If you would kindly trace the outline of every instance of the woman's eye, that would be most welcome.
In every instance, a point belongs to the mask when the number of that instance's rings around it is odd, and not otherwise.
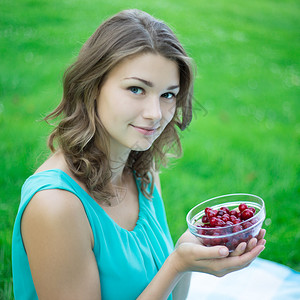
[[[143,94],[143,89],[138,87],[130,87],[129,89],[133,94],[137,94],[138,95]]]
[[[167,99],[171,99],[176,98],[176,95],[173,93],[170,92],[162,94],[162,97]]]

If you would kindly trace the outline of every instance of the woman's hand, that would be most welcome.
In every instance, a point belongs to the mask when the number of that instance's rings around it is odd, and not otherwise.
[[[180,273],[188,271],[202,272],[214,275],[220,277],[234,271],[239,270],[247,266],[264,250],[265,241],[264,239],[265,231],[263,228],[257,237],[250,240],[247,244],[243,242],[238,245],[234,252],[230,254],[228,248],[224,246],[205,247],[199,239],[193,235],[187,230],[178,240],[175,251],[173,253],[175,259],[173,259],[176,270]]]

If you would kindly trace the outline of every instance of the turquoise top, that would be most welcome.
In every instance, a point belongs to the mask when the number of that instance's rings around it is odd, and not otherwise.
[[[94,235],[94,246],[93,250],[98,267],[101,283],[101,291],[102,299],[106,300],[127,299],[125,300],[135,299],[140,295],[161,267],[168,256],[173,250],[173,244],[168,227],[163,202],[155,187],[152,201],[145,198],[140,189],[140,179],[136,179],[139,195],[139,216],[135,228],[131,231],[121,228],[69,175],[58,169],[53,169],[34,174],[27,179],[22,188],[21,200],[14,226],[12,244],[12,264],[15,300],[31,300],[38,299],[32,278],[28,259],[24,247],[21,234],[21,219],[24,211],[29,202],[36,192],[49,189],[62,189],[74,193],[82,203]],[[172,299],[172,295],[167,299]]]

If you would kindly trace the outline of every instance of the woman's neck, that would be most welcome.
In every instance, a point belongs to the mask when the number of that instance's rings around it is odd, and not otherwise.
[[[130,153],[130,149],[123,149],[123,151],[119,151],[118,153],[115,152],[110,154],[110,164],[112,175],[111,179],[111,183],[116,186],[120,186],[120,187],[124,186],[124,182],[126,179],[127,168],[126,167],[127,161]]]

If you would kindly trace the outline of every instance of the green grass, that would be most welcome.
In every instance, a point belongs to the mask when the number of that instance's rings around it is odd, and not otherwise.
[[[48,152],[45,145],[50,128],[44,124],[36,121],[57,105],[61,97],[61,79],[63,71],[73,60],[83,43],[93,32],[102,20],[122,9],[136,7],[147,11],[164,20],[172,26],[197,64],[198,70],[195,89],[196,98],[194,118],[191,127],[181,134],[184,151],[183,158],[173,163],[171,168],[162,172],[161,178],[167,214],[173,239],[177,239],[186,228],[185,216],[189,209],[200,201],[222,194],[237,192],[253,193],[262,196],[266,202],[267,220],[264,226],[267,230],[267,246],[261,257],[282,263],[300,271],[300,216],[299,155],[300,133],[298,101],[300,84],[299,57],[300,5],[298,1],[282,1],[261,0],[247,1],[237,0],[233,1],[219,0],[211,1],[195,0],[177,1],[172,0],[147,2],[142,0],[116,1],[67,1],[49,0],[37,1],[23,0],[15,1],[1,0],[0,6],[0,168],[0,299],[12,299],[11,258],[11,236],[14,219],[17,211],[22,183],[44,159]]]

